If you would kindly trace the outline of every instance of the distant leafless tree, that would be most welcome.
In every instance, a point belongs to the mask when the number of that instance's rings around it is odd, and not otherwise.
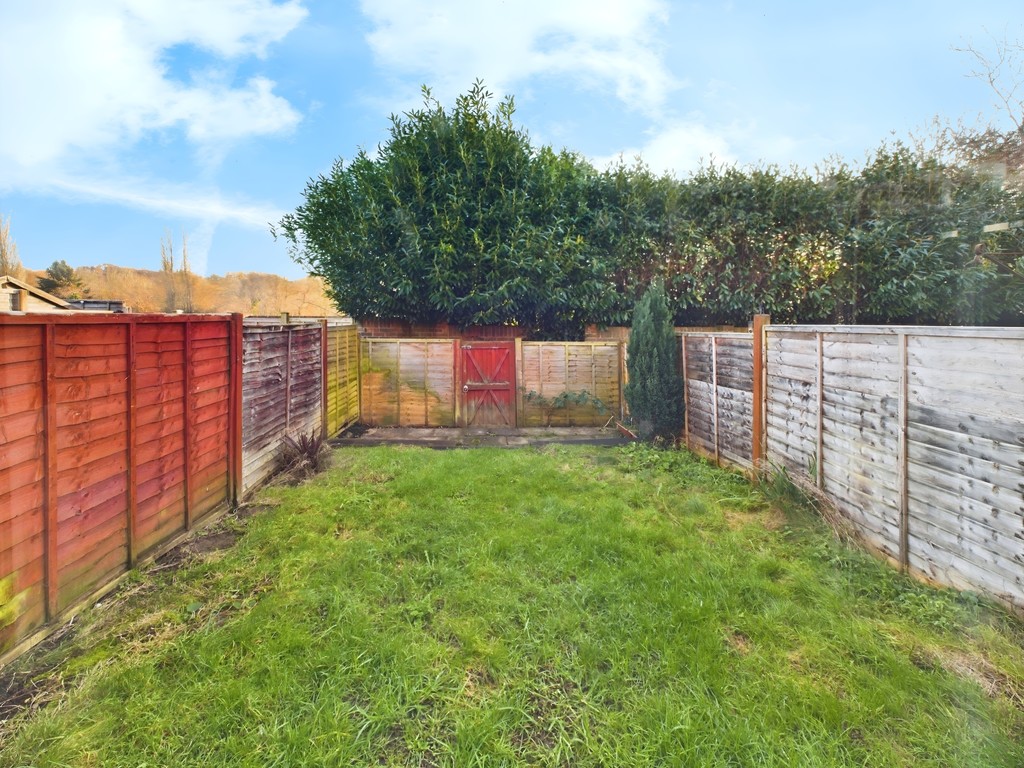
[[[181,281],[181,295],[183,306],[186,312],[190,313],[196,311],[194,300],[194,276],[191,270],[188,251],[188,244],[187,235],[182,233],[182,249],[181,264],[179,270],[179,274]]]
[[[173,241],[171,236],[168,232],[161,241],[161,271],[163,275],[165,294],[164,311],[171,312],[181,309],[186,312],[194,312],[195,308],[193,299],[194,287],[194,276],[191,271],[188,254],[188,245],[187,236],[183,234],[182,239],[182,250],[180,263],[176,263]]]
[[[1005,165],[1007,186],[1024,188],[1024,43],[1004,35],[1000,38],[992,36],[990,45],[983,47],[970,43],[956,50],[969,56],[974,61],[970,75],[986,83],[994,99],[994,113],[983,115],[978,126],[968,127],[961,123],[954,127],[947,126],[945,133],[945,148],[952,151],[959,159],[972,164],[997,163]]]
[[[1024,44],[1019,40],[1012,40],[1005,36],[1001,38],[994,38],[994,51],[987,52],[970,43],[964,47],[955,49],[974,58],[975,67],[970,74],[987,83],[996,101],[995,106],[997,110],[1011,121],[1018,133],[1024,132]]]
[[[17,246],[10,234],[10,219],[0,218],[0,275],[8,275],[22,280],[25,275],[25,270],[19,258]]]

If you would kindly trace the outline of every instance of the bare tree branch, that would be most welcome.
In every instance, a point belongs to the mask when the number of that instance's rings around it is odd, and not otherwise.
[[[996,99],[996,109],[1011,120],[1017,132],[1024,132],[1024,100],[1020,96],[1024,90],[1024,45],[1018,40],[1012,40],[1005,34],[1002,38],[992,37],[995,51],[988,53],[969,42],[965,47],[953,49],[959,52],[969,54],[974,60],[975,66],[970,75],[986,82]]]

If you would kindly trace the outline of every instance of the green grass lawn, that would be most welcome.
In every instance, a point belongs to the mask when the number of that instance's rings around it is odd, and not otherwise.
[[[272,506],[244,521],[230,517],[220,531],[242,533],[233,547],[132,577],[120,592],[82,615],[72,640],[36,654],[33,663],[54,667],[34,683],[54,701],[5,724],[0,765],[179,766],[489,765],[650,766],[1017,766],[1024,764],[1024,656],[1021,625],[969,595],[930,590],[839,544],[803,509],[778,510],[743,478],[708,467],[680,452],[550,446],[543,450],[374,448],[338,450],[331,470],[299,488],[270,487],[259,501]]]

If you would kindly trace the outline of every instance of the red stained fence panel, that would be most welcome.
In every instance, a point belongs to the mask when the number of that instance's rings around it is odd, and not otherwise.
[[[233,498],[239,481],[241,376],[240,317],[190,315],[176,316],[32,316],[0,316],[0,654],[50,620],[56,619],[146,555]]]

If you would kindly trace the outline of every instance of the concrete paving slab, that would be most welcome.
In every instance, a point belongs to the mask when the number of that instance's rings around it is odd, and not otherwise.
[[[357,436],[343,436],[332,439],[329,443],[336,447],[368,447],[380,445],[412,445],[442,449],[494,446],[501,447],[521,447],[554,443],[560,444],[621,445],[630,441],[613,428],[575,427],[525,428],[509,428],[503,427],[433,428],[377,427],[369,429]]]

